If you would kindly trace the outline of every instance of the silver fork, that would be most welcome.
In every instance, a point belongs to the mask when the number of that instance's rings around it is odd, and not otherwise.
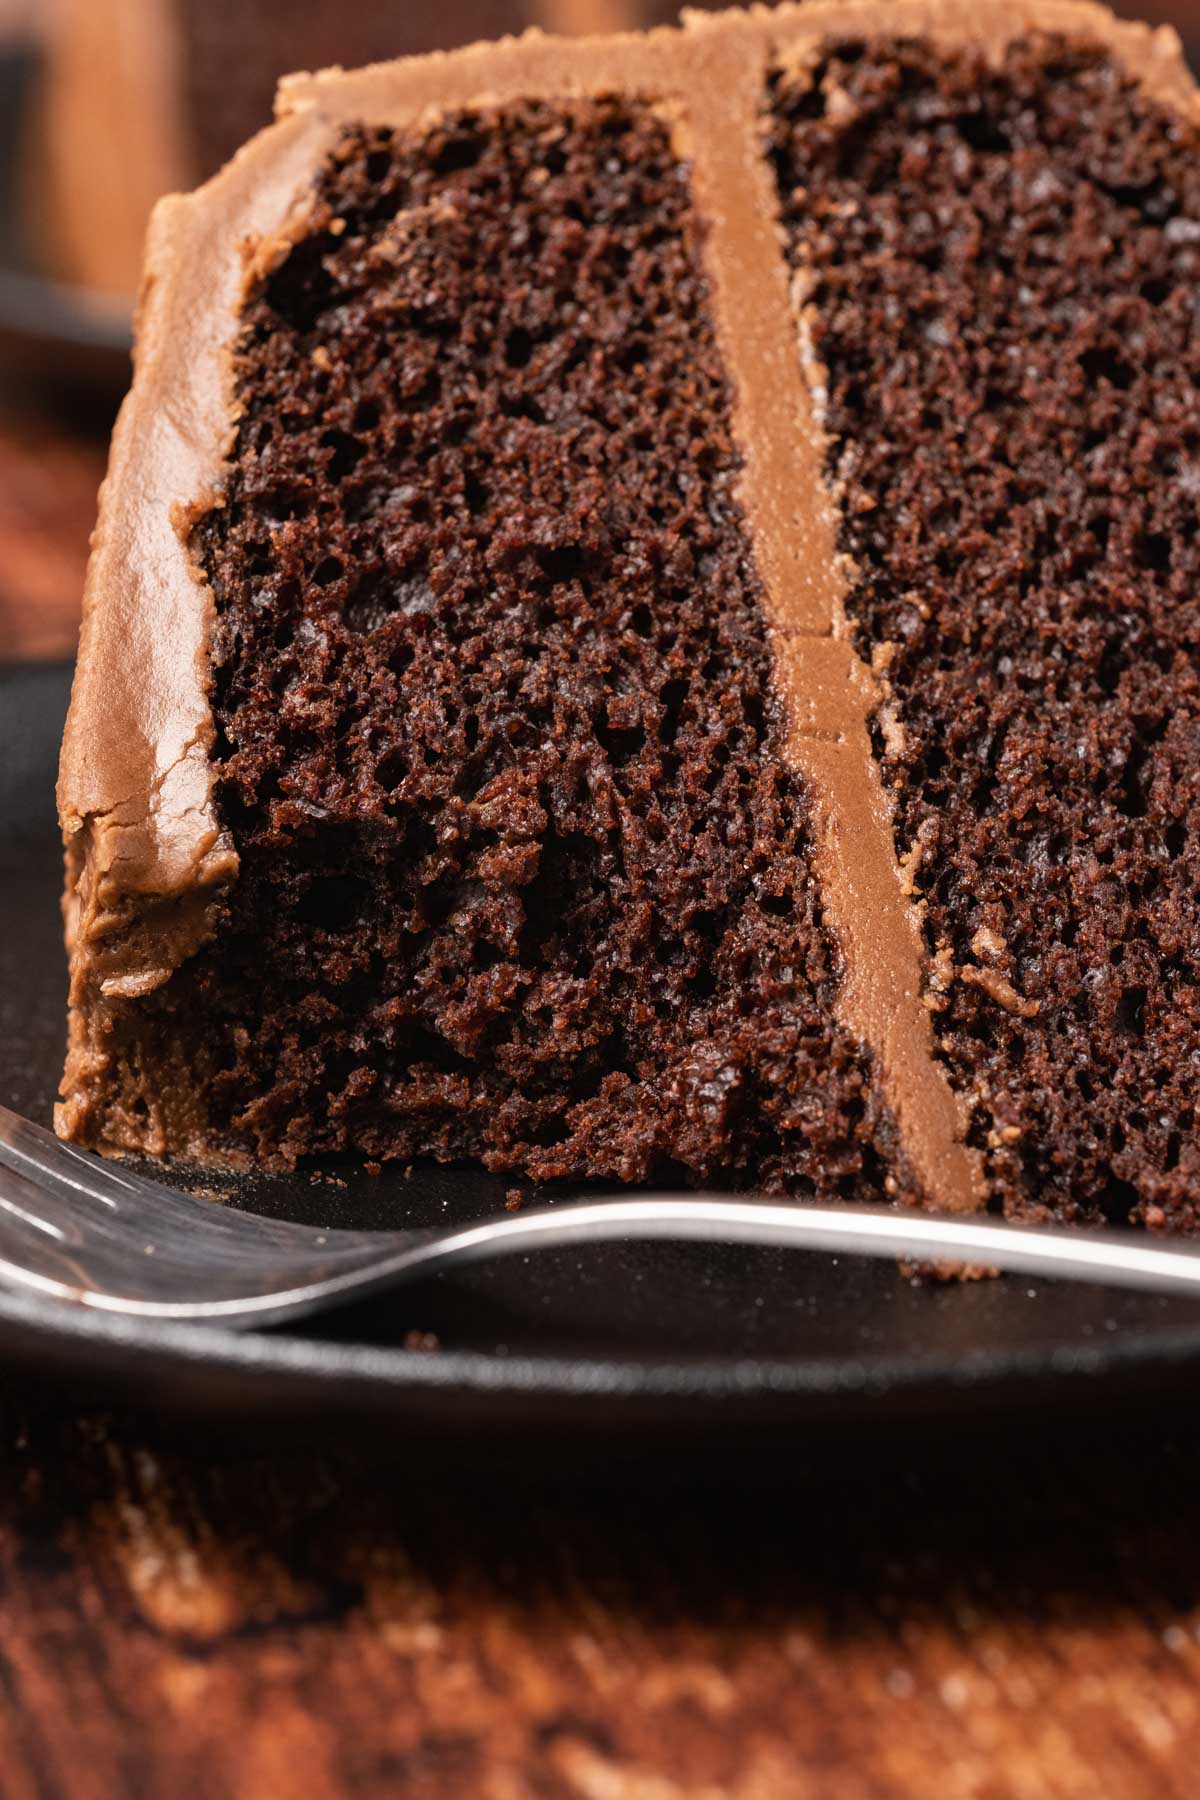
[[[630,1239],[702,1240],[929,1261],[958,1261],[1031,1275],[1200,1295],[1200,1248],[1112,1231],[1100,1233],[1023,1227],[994,1220],[852,1204],[829,1207],[693,1193],[645,1194],[566,1203],[441,1230],[324,1230],[238,1211],[182,1193],[135,1171],[68,1146],[37,1125],[0,1106],[0,1285],[56,1298],[73,1305],[136,1318],[205,1321],[239,1329],[275,1323],[441,1270],[505,1254]]]

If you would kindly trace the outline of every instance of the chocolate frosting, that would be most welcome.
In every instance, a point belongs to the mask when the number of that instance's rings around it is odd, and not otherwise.
[[[191,522],[219,498],[234,427],[232,352],[245,285],[305,230],[311,178],[345,122],[408,127],[444,107],[620,91],[665,107],[693,172],[716,323],[733,394],[734,428],[744,459],[741,497],[768,603],[778,683],[790,715],[789,752],[811,789],[823,907],[845,961],[838,1006],[841,1022],[872,1053],[909,1165],[930,1202],[963,1210],[985,1202],[980,1158],[966,1143],[967,1112],[935,1054],[919,918],[895,855],[891,807],[871,751],[867,723],[884,698],[878,680],[853,652],[844,606],[849,572],[836,548],[836,510],[822,478],[821,371],[808,355],[779,242],[775,194],[759,137],[764,82],[771,62],[802,69],[829,35],[898,33],[978,46],[991,56],[1031,29],[1101,39],[1155,98],[1194,114],[1198,101],[1173,30],[1119,22],[1102,7],[1073,0],[849,0],[808,5],[721,15],[684,14],[684,30],[585,40],[526,37],[361,70],[294,76],[280,86],[277,121],[196,194],[161,201],[152,220],[139,313],[135,381],[117,423],[88,575],[78,668],[62,758],[58,800],[67,847],[72,1029],[59,1129],[83,1137],[105,1079],[112,1008],[155,988],[213,933],[220,897],[237,876],[237,856],[214,807],[207,653],[214,605],[187,549]]]

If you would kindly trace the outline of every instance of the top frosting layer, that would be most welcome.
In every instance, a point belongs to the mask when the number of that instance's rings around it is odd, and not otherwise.
[[[152,221],[138,321],[135,383],[116,427],[89,571],[78,670],[63,753],[58,802],[76,879],[73,972],[76,998],[94,976],[108,995],[137,995],[162,981],[211,931],[211,902],[236,876],[237,860],[214,807],[207,655],[213,604],[186,546],[195,517],[218,500],[233,432],[232,355],[245,288],[305,227],[310,178],[346,122],[405,127],[446,106],[619,91],[669,107],[709,230],[709,276],[745,466],[742,501],[769,604],[779,684],[790,706],[791,752],[815,791],[824,904],[844,953],[843,1022],[875,1052],[906,1152],[930,1196],[963,1208],[981,1203],[983,1189],[960,1109],[934,1059],[918,925],[896,869],[888,807],[872,759],[865,723],[877,701],[873,682],[848,645],[835,515],[821,480],[822,448],[797,335],[776,235],[775,202],[757,133],[768,66],[802,64],[827,37],[884,30],[976,45],[997,56],[1011,40],[1035,28],[1102,40],[1156,99],[1192,111],[1197,102],[1173,32],[1117,22],[1102,8],[1069,0],[1015,6],[1002,0],[853,0],[741,14],[687,16],[684,30],[572,42],[539,35],[366,69],[292,77],[281,88],[278,120],[197,194],[161,201]]]

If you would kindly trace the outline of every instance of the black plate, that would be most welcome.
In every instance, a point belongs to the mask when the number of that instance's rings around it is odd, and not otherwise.
[[[889,1265],[775,1252],[649,1245],[538,1256],[430,1281],[295,1330],[246,1337],[214,1330],[119,1324],[61,1306],[0,1295],[0,1354],[8,1362],[155,1405],[264,1422],[354,1423],[422,1439],[533,1441],[549,1448],[637,1440],[666,1446],[809,1443],[812,1432],[994,1418],[1015,1408],[1103,1406],[1200,1376],[1200,1303],[1011,1279],[940,1287],[911,1286]],[[65,978],[58,917],[60,858],[51,791],[70,672],[59,666],[0,670],[0,1101],[47,1121],[61,1062]],[[419,1168],[410,1178],[340,1167],[293,1178],[259,1178],[230,1197],[237,1203],[323,1224],[387,1225],[470,1218],[499,1208],[507,1184],[472,1169]],[[434,1333],[440,1349],[410,1348],[411,1333]]]
[[[36,190],[27,168],[38,73],[37,60],[31,52],[0,46],[0,367],[24,379],[35,379],[70,389],[87,388],[106,398],[118,396],[128,384],[131,306],[54,280],[43,264],[34,199]]]

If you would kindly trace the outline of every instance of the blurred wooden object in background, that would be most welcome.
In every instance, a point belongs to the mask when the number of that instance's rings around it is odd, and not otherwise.
[[[1114,10],[1123,16],[1144,19],[1152,23],[1173,25],[1179,32],[1189,52],[1194,68],[1200,63],[1200,0],[1139,0],[1116,0]]]
[[[68,657],[74,654],[89,537],[95,519],[97,490],[104,471],[105,450],[99,436],[78,437],[38,417],[0,410],[0,662]]]
[[[0,0],[0,43],[7,39],[27,36],[35,29],[40,11],[40,0]]]

